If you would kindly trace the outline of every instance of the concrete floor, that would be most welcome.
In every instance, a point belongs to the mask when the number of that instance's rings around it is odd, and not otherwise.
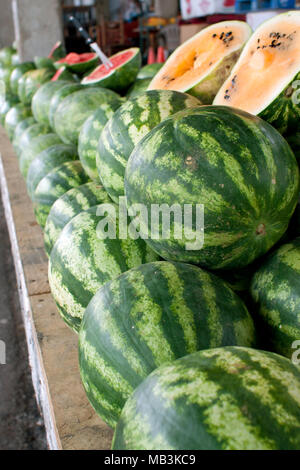
[[[0,355],[0,450],[27,450],[47,449],[43,421],[38,410],[31,380],[31,375],[28,361],[27,348],[24,329],[21,316],[14,267],[10,249],[10,245],[2,203],[0,198],[0,338],[1,352],[4,341],[6,349],[5,365],[3,363],[3,354]]]

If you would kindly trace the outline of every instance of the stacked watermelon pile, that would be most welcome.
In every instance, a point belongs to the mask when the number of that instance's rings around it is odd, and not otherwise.
[[[294,82],[273,96],[271,106],[277,116],[259,112],[253,113],[211,101],[222,84],[239,65],[240,45],[221,68],[193,83],[187,93],[170,87],[173,82],[183,87],[183,79],[177,81],[172,60],[161,68],[142,67],[139,49],[132,48],[110,57],[113,68],[106,70],[93,54],[64,54],[58,44],[47,58],[36,58],[33,63],[13,64],[14,51],[1,55],[1,120],[14,146],[38,222],[44,231],[45,248],[49,258],[49,284],[61,317],[79,336],[79,358],[81,379],[90,403],[103,420],[115,429],[113,449],[300,449],[300,372],[296,347],[300,348],[300,274],[299,171],[295,154],[299,146],[299,104],[295,102],[292,91]],[[248,26],[224,22],[217,26],[222,31],[241,27],[247,49],[252,47]],[[151,227],[153,207],[167,210],[169,228],[156,212],[156,227]],[[300,42],[300,13],[290,13],[288,17],[298,35],[292,40]],[[232,34],[231,30],[221,37],[225,52]],[[180,223],[177,208],[184,217],[184,229],[178,234]],[[175,50],[178,73],[182,53]],[[199,96],[210,97],[210,103],[204,105]],[[160,79],[164,84],[161,88],[152,86]],[[267,82],[260,96],[269,92]],[[200,42],[210,48],[213,41]],[[300,59],[294,79],[300,73]],[[287,15],[278,20],[283,25]],[[285,48],[286,60],[290,49]]]

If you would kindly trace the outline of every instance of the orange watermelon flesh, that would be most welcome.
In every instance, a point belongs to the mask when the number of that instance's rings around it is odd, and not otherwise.
[[[289,12],[293,14],[286,14],[279,15],[264,23],[256,30],[245,48],[232,72],[219,91],[213,104],[226,105],[242,109],[253,114],[260,114],[282,92],[284,88],[290,84],[300,71],[300,12]]]
[[[250,26],[246,23],[241,21],[225,21],[209,26],[198,33],[176,49],[153,79],[149,86],[148,90],[161,89],[165,89],[186,92],[197,96],[205,103],[210,104],[216,93],[227,77],[238,58],[242,49],[252,33]]]

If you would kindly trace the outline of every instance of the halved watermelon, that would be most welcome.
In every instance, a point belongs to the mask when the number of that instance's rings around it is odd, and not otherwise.
[[[300,110],[300,87],[298,82],[300,78],[300,11],[291,11],[276,16],[263,23],[254,33],[246,46],[231,73],[215,97],[214,104],[235,107],[259,116],[268,121],[282,133],[290,133],[295,129],[299,128]]]
[[[109,59],[113,66],[107,70],[103,64],[100,65],[80,82],[84,85],[94,85],[96,84],[102,87],[111,89],[120,92],[127,89],[135,80],[141,65],[141,54],[139,48],[131,48],[113,55]]]
[[[72,52],[66,56],[59,60],[55,62],[54,66],[58,69],[65,66],[67,68],[72,72],[82,74],[93,68],[97,65],[99,61],[98,57],[96,53],[85,53],[79,54]]]
[[[210,104],[221,86],[224,82],[238,58],[242,49],[252,33],[250,26],[246,22],[238,21],[224,21],[210,26],[204,29],[184,43],[174,51],[163,66],[154,77],[148,88],[149,90],[158,89],[164,89],[187,92],[198,97],[205,104]]]

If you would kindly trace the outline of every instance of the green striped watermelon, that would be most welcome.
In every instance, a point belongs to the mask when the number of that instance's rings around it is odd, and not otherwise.
[[[148,64],[142,67],[139,71],[137,75],[137,79],[152,79],[161,68],[163,65],[163,63],[155,63],[151,64]]]
[[[47,68],[54,69],[56,70],[54,66],[54,60],[49,57],[34,56],[34,63],[37,69],[43,68]]]
[[[3,126],[5,122],[5,119],[6,115],[10,109],[19,103],[17,98],[11,95],[7,96],[6,96],[4,100],[1,100],[0,105],[0,124]]]
[[[111,103],[104,103],[85,121],[81,129],[78,139],[78,152],[80,160],[86,172],[91,179],[97,182],[100,182],[100,180],[96,165],[96,158],[100,136],[106,123],[113,115],[115,111],[119,108],[122,103],[121,97],[120,100],[117,100]]]
[[[63,87],[68,84],[68,81],[59,80],[57,81],[51,81],[46,83],[40,87],[34,95],[32,99],[32,104],[31,102],[33,116],[34,116],[37,122],[50,126],[49,119],[49,111],[51,99],[56,91],[57,91]]]
[[[283,245],[269,257],[255,274],[252,280],[251,287],[252,296],[256,306],[256,310],[266,338],[273,350],[291,359],[295,349],[293,346],[294,341],[300,340],[300,237],[293,241],[293,242]]]
[[[27,61],[29,62],[23,62],[23,63],[16,66],[11,74],[10,79],[10,87],[12,94],[18,96],[18,82],[19,80],[27,71],[36,69],[35,68],[35,66],[33,62]]]
[[[61,196],[52,206],[45,225],[44,232],[44,241],[47,254],[50,255],[52,249],[62,230],[69,221],[78,214],[92,207],[101,203],[109,203],[111,201],[107,193],[101,185],[94,182],[89,182],[71,189]]]
[[[163,258],[194,263],[212,269],[231,269],[245,266],[268,251],[284,234],[297,203],[299,191],[299,173],[296,160],[285,140],[274,128],[264,121],[243,111],[224,106],[204,106],[183,111],[167,119],[150,132],[135,148],[126,166],[125,187],[128,204],[143,203],[151,214],[151,204],[166,204],[170,209],[175,203],[179,209],[179,218],[186,210],[187,220],[181,240],[174,230],[174,215],[171,214],[171,231],[169,239],[161,236],[161,225],[156,228],[159,233],[159,239],[151,238],[147,241]],[[196,231],[196,204],[204,204],[204,227],[199,226]],[[147,237],[149,224],[145,221],[141,223],[140,232],[143,237]],[[189,222],[188,207],[193,209],[193,222]],[[201,228],[204,229],[204,245],[201,245]],[[187,246],[191,239],[198,240],[198,244]],[[175,228],[182,227],[178,221]]]
[[[12,141],[15,151],[18,152],[19,148],[18,146],[19,144],[20,139],[24,131],[29,127],[35,124],[35,120],[32,115],[31,117],[26,118],[17,124],[17,125],[14,132],[13,141]]]
[[[89,304],[85,313],[79,335],[79,357],[81,376],[88,398],[97,412],[110,426],[115,427],[126,400],[137,386],[155,369],[161,365],[198,350],[229,345],[251,346],[254,342],[254,328],[252,320],[244,304],[224,282],[215,276],[197,267],[186,264],[165,262],[158,262],[142,265],[127,272],[103,286],[95,295]]]
[[[31,163],[35,158],[39,154],[44,150],[49,147],[53,145],[62,143],[60,139],[57,135],[53,133],[47,134],[42,134],[32,139],[26,147],[21,153],[19,161],[20,171],[26,180],[28,170]]]
[[[14,69],[14,67],[10,66],[3,68],[0,67],[0,96],[4,98],[4,99],[11,94],[10,83],[10,78],[11,74]]]
[[[12,58],[13,56],[16,52],[15,48],[10,46],[6,46],[0,49],[0,64],[5,67],[10,66],[12,63]]]
[[[51,170],[48,174],[41,179],[36,188],[33,195],[34,209],[37,221],[42,228],[44,227],[52,205],[59,197],[69,190],[85,183],[89,180],[79,160],[75,160],[73,161],[67,161]]]
[[[56,132],[65,143],[77,145],[78,141],[78,137],[82,126],[88,117],[98,108],[103,105],[119,105],[120,99],[119,95],[112,91],[98,87],[87,87],[82,90],[76,91],[63,99],[56,110],[54,118],[54,127]]]
[[[125,405],[115,432],[112,448],[116,450],[124,449],[163,450],[286,450],[300,449],[300,368],[294,365],[288,360],[276,354],[249,348],[231,346],[196,352],[157,369],[136,389]]]
[[[54,124],[54,118],[56,110],[64,98],[73,93],[83,88],[83,86],[78,83],[71,83],[67,85],[55,92],[51,100],[49,110],[49,120],[51,128],[55,131]]]
[[[143,94],[125,102],[116,112],[106,125],[101,136],[99,143],[97,159],[97,167],[102,183],[112,199],[117,203],[119,196],[124,195],[124,177],[126,164],[129,157],[134,148],[141,139],[153,128],[163,120],[173,114],[183,109],[192,107],[200,104],[199,100],[186,94],[174,91],[158,90],[154,90]]]
[[[44,69],[30,70],[23,75],[18,81],[18,95],[21,102],[26,105],[31,105],[31,103],[33,96],[36,92],[42,85],[50,80],[54,74],[54,71],[48,68],[42,68]]]
[[[36,123],[27,128],[21,135],[17,151],[17,155],[19,159],[21,154],[26,149],[29,144],[31,144],[32,140],[38,136],[48,134],[50,131],[48,127],[44,125]]]
[[[63,229],[51,252],[49,267],[49,282],[52,294],[57,304],[60,313],[66,323],[77,332],[86,307],[98,288],[120,274],[135,266],[158,259],[157,255],[140,238],[139,240],[112,238],[103,239],[99,236],[97,228],[99,223],[102,219],[100,215],[97,215],[97,209],[102,205],[97,205],[75,216]]]
[[[31,108],[22,104],[17,104],[8,111],[5,117],[5,119],[4,126],[7,132],[9,138],[12,142],[14,134],[16,126],[22,121],[28,117],[32,116],[31,109]]]
[[[56,144],[48,147],[36,156],[29,166],[26,180],[27,184],[27,189],[30,196],[32,199],[37,186],[41,180],[43,178],[51,171],[58,166],[67,161],[74,160],[78,159],[77,151],[76,147],[70,145],[64,144]]]
[[[300,163],[300,131],[299,131],[286,137],[286,139],[293,151],[298,162],[298,166]]]

